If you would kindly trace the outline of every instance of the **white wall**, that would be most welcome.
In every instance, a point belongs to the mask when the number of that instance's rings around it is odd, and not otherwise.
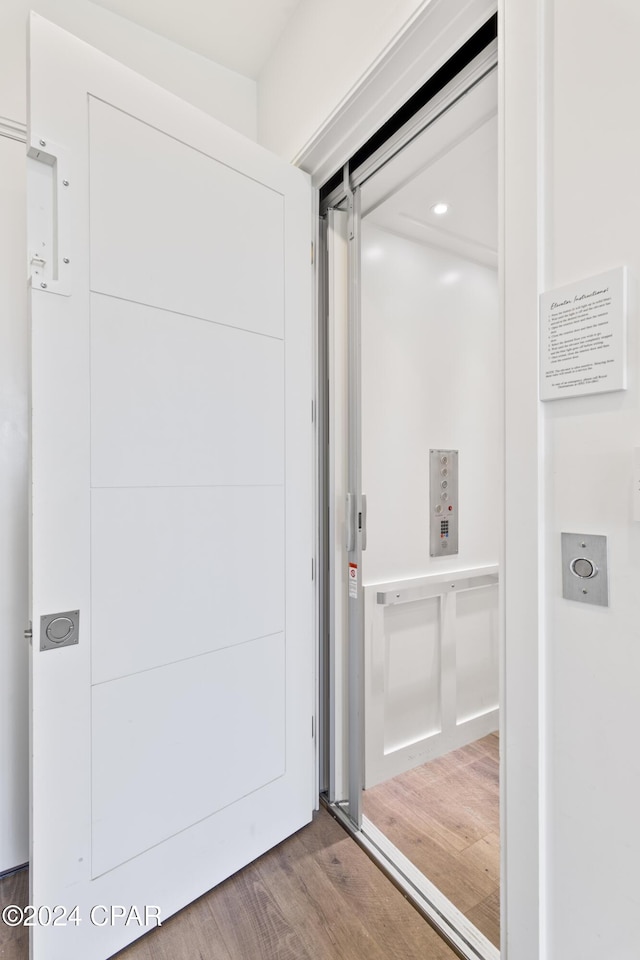
[[[261,143],[290,160],[316,131],[387,46],[394,36],[423,4],[422,0],[331,0],[316,3],[311,0],[301,0],[258,78],[259,127],[258,138]]]
[[[328,0],[301,0],[258,78],[259,142],[286,159],[298,161],[322,183],[443,63],[495,12],[495,0]],[[383,64],[386,72],[382,83],[373,70]],[[331,143],[318,143],[326,133]]]
[[[639,317],[636,290],[631,300],[629,348],[630,388],[624,393],[552,402],[545,406],[548,465],[546,473],[548,585],[547,683],[549,696],[550,958],[592,960],[605,954],[626,960],[638,956],[640,829],[640,751],[637,744],[640,727],[640,523],[633,523],[631,509],[631,467],[633,446],[640,446]],[[620,0],[608,5],[605,18],[595,1],[557,0],[553,5],[553,73],[546,127],[550,140],[548,198],[552,211],[552,253],[545,284],[549,288],[626,263],[636,279],[640,271],[640,134],[635,120],[640,73],[637,46],[640,35],[640,8],[635,0]],[[610,607],[600,608],[561,600],[560,531],[599,533],[608,536]]]
[[[86,0],[2,0],[0,7],[0,116],[26,123],[26,53],[28,11],[33,10],[203,110],[255,140],[257,128],[257,96],[256,83],[183,48]]]
[[[368,544],[362,560],[364,584],[392,581],[496,563],[499,555],[499,521],[502,505],[498,486],[502,460],[501,444],[498,287],[496,270],[386,232],[365,219],[362,225],[362,374],[363,488],[368,503]],[[429,557],[429,448],[459,449],[459,553],[449,558]]]
[[[25,210],[25,144],[0,136],[0,435],[0,683],[0,872],[28,860],[27,646],[23,638],[27,613],[27,532],[28,366]],[[256,84],[143,29],[84,0],[3,0],[0,10],[0,117],[10,120],[14,128],[26,122],[26,32],[28,11],[30,7],[248,136],[256,138]]]
[[[528,946],[538,938],[536,930],[513,951],[513,957],[543,956],[549,960],[593,960],[605,956],[629,960],[638,956],[640,829],[640,753],[638,749],[640,668],[640,526],[633,522],[631,508],[632,448],[640,443],[640,401],[637,279],[640,269],[640,138],[635,120],[640,69],[636,48],[640,34],[640,8],[635,0],[616,0],[604,8],[593,0],[542,0],[527,6],[504,0],[506,196],[505,275],[507,346],[507,598],[507,637],[518,635],[530,668],[506,688],[512,756],[529,754],[522,724],[525,706],[534,730],[537,697],[544,739],[541,765],[512,767],[514,812],[535,803],[536,777],[540,779],[542,811],[541,943],[535,954]],[[537,404],[537,292],[582,278],[627,263],[633,279],[629,324],[629,389],[625,392]],[[609,541],[610,606],[602,609],[561,599],[560,532],[605,534]],[[526,843],[516,841],[512,855],[524,856]]]

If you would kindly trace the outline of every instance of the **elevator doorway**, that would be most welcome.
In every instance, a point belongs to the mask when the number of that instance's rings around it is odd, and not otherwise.
[[[502,381],[497,268],[497,88],[495,68],[474,77],[437,116],[358,185],[345,181],[346,201],[327,210],[328,250],[329,374],[346,375],[346,387],[334,381],[329,389],[328,432],[343,439],[346,448],[328,463],[335,506],[329,518],[333,597],[329,617],[334,626],[331,651],[334,686],[330,801],[409,887],[420,892],[429,919],[447,918],[444,930],[465,956],[497,957],[500,937],[499,738],[499,561],[502,530]],[[354,443],[359,457],[361,497],[353,494]]]

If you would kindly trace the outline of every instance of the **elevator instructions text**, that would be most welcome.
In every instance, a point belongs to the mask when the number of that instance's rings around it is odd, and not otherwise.
[[[594,277],[544,293],[540,297],[540,399],[544,401],[626,389],[626,330],[627,310],[626,267],[621,267]]]

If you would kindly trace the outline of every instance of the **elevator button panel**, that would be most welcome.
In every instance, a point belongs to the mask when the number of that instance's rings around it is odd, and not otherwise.
[[[435,557],[454,555],[458,553],[458,450],[430,449],[430,491],[429,495],[430,513],[430,556]]]

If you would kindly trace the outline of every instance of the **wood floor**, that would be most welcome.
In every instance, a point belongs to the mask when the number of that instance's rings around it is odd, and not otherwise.
[[[455,960],[455,955],[326,811],[321,810],[308,826],[119,954],[117,960],[366,960]],[[28,944],[24,929],[9,929],[0,922],[0,960],[28,960]],[[25,871],[0,881],[0,908],[12,903],[27,904],[29,875]]]
[[[497,733],[484,738],[366,791],[362,794],[364,814],[499,948],[499,742]]]

